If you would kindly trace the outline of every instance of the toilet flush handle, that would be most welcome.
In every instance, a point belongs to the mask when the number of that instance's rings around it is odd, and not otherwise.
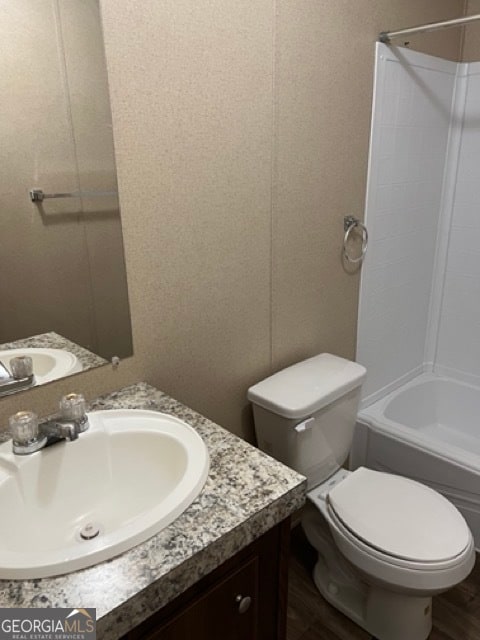
[[[311,417],[298,424],[294,427],[296,432],[299,433],[303,432],[311,428],[312,427],[315,420],[315,418]]]

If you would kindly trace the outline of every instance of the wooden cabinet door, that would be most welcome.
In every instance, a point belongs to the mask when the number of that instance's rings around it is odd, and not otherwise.
[[[237,570],[227,576],[170,621],[149,634],[144,640],[257,640],[258,618],[258,577],[259,567],[258,556],[252,558]]]

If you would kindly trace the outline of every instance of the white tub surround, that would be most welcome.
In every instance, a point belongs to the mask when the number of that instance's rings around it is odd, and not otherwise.
[[[374,96],[365,221],[369,230],[369,249],[362,271],[357,342],[357,360],[367,368],[368,376],[363,391],[362,407],[367,406],[407,381],[424,372],[433,372],[480,384],[480,252],[476,238],[480,225],[476,205],[480,197],[480,63],[455,63],[405,49],[377,44]]]
[[[457,161],[451,169],[452,174],[456,168],[456,186],[451,211],[451,221],[447,256],[442,265],[444,283],[434,361],[434,369],[437,373],[455,377],[480,386],[480,245],[478,239],[480,228],[478,205],[480,198],[480,62],[461,66],[459,70],[463,75],[458,78],[461,95],[464,101],[461,137]],[[461,104],[457,112],[461,114]]]

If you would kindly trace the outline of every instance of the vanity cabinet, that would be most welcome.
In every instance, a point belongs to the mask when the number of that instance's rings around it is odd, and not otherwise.
[[[290,521],[289,517],[245,548],[125,636],[121,640],[284,640],[286,631],[286,614]]]

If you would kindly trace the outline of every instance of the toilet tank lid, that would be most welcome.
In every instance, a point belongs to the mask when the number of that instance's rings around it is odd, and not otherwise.
[[[323,353],[286,368],[251,387],[248,391],[248,399],[253,403],[285,418],[294,419],[305,418],[319,410],[362,384],[366,374],[366,370],[362,365],[328,353]]]

